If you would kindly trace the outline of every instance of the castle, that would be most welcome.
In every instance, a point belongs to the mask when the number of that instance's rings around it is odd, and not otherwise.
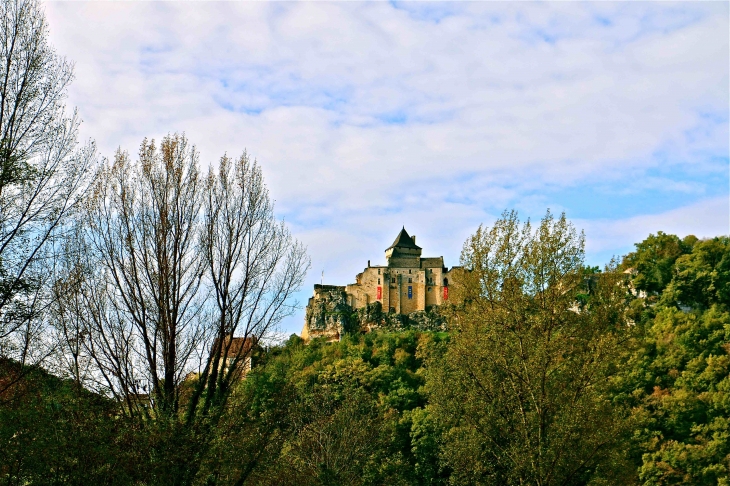
[[[454,267],[450,270],[444,266],[443,257],[422,257],[422,248],[416,245],[416,236],[411,237],[403,227],[391,246],[385,250],[386,265],[369,265],[356,276],[356,282],[345,286],[314,285],[314,295],[308,300],[302,337],[306,340],[324,335],[328,340],[337,340],[348,327],[359,327],[359,331],[368,331],[389,319],[393,320],[422,322],[430,310],[448,301],[450,284],[460,271],[460,267]]]

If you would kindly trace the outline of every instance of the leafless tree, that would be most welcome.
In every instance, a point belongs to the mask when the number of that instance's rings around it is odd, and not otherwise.
[[[67,88],[73,77],[72,65],[57,55],[48,43],[48,34],[44,15],[36,0],[3,0],[0,4],[0,356],[12,357],[24,363],[44,357],[46,351],[38,350],[44,339],[42,313],[47,307],[51,295],[48,284],[54,261],[55,245],[85,194],[94,160],[94,144],[78,148],[77,143],[78,118],[76,114],[66,115],[64,103]]]
[[[100,263],[96,281],[103,309],[99,307],[91,334],[94,358],[100,369],[109,369],[122,391],[128,396],[141,376],[136,361],[143,365],[142,379],[149,381],[153,396],[162,411],[170,413],[176,411],[178,395],[177,385],[193,350],[199,345],[204,331],[201,318],[205,301],[201,286],[204,267],[201,256],[200,231],[201,186],[197,153],[182,135],[164,137],[158,150],[153,141],[143,141],[137,163],[131,162],[127,153],[119,151],[111,165],[106,165],[99,173],[87,219],[89,247]]]
[[[217,173],[211,170],[206,181],[203,236],[206,270],[212,290],[215,316],[212,345],[188,409],[188,420],[195,414],[203,390],[208,388],[202,410],[205,415],[212,405],[221,405],[227,396],[232,383],[240,378],[242,362],[249,358],[254,346],[234,346],[234,337],[254,343],[263,337],[295,309],[289,298],[300,288],[310,263],[304,247],[291,236],[283,221],[277,221],[260,166],[244,152],[236,161],[225,156],[221,158]]]
[[[94,385],[127,402],[132,413],[136,410],[134,397],[147,391],[141,385],[149,383],[155,409],[173,416],[178,409],[182,390],[186,388],[187,424],[214,411],[220,411],[257,343],[296,307],[290,297],[301,285],[309,263],[304,247],[292,238],[283,221],[276,220],[260,167],[245,154],[235,161],[223,156],[217,171],[212,170],[206,178],[199,177],[197,152],[182,135],[165,136],[158,150],[153,142],[143,141],[138,161],[132,162],[126,152],[118,152],[113,163],[101,168],[89,203],[83,250],[68,253],[80,255],[63,282],[69,288],[58,311],[73,314],[74,318],[58,319],[59,325],[69,324],[70,334],[63,329],[63,336],[82,336],[67,346],[74,367],[75,342],[83,344],[79,351],[94,362]],[[180,386],[190,372],[198,370],[197,379]]]
[[[76,232],[69,232],[56,263],[58,271],[51,288],[52,296],[52,303],[49,314],[50,328],[57,334],[51,339],[60,345],[54,355],[57,363],[50,365],[60,376],[71,376],[75,383],[79,386],[86,384],[89,368],[89,357],[85,350],[84,342],[88,334],[87,326],[83,318],[85,314],[82,309],[86,306],[83,287],[87,276],[90,272],[88,262],[82,255],[83,244],[77,227]]]

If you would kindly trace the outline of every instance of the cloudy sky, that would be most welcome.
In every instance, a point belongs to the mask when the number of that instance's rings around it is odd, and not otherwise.
[[[456,265],[463,240],[481,223],[489,224],[505,209],[517,209],[523,218],[539,219],[547,209],[562,212],[586,233],[588,263],[603,264],[655,231],[712,236],[729,233],[729,11],[727,2],[513,3],[482,2],[204,3],[116,3],[46,2],[52,42],[59,52],[75,62],[76,79],[69,92],[69,105],[76,106],[83,120],[82,137],[96,140],[101,154],[110,157],[118,146],[135,153],[143,137],[159,138],[170,132],[185,132],[207,163],[246,150],[260,161],[279,216],[285,218],[294,234],[308,246],[313,265],[299,300],[304,302],[324,271],[325,284],[349,284],[368,262],[384,263],[384,253],[402,226],[417,237],[426,257],[443,255],[448,266]],[[284,322],[283,332],[300,332],[303,311]]]

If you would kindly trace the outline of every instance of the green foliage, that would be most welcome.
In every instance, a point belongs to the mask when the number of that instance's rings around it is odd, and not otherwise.
[[[537,229],[519,224],[515,214],[506,214],[492,229],[480,228],[464,247],[463,263],[469,270],[451,292],[465,303],[433,314],[448,321],[449,333],[417,331],[409,320],[394,322],[375,305],[351,313],[352,322],[377,318],[382,327],[367,334],[355,333],[356,325],[336,343],[317,338],[308,343],[293,334],[285,344],[258,351],[255,368],[234,389],[229,402],[189,426],[176,417],[151,416],[138,422],[125,416],[119,404],[40,370],[7,360],[0,362],[0,484],[41,484],[358,485],[559,484],[730,485],[730,238],[699,239],[653,234],[618,266],[586,267],[583,263],[582,238],[564,218],[546,217]],[[189,392],[179,391],[184,402]]]
[[[675,235],[669,235],[659,231],[656,236],[652,234],[646,239],[640,243],[636,244],[636,250],[625,257],[623,261],[623,268],[632,270],[637,273],[631,281],[637,290],[646,292],[651,295],[661,293],[672,279],[672,271],[675,261],[681,256],[689,253],[696,238],[691,236],[681,240]]]
[[[713,305],[730,306],[730,237],[717,237],[712,239],[697,242],[693,247],[691,253],[683,255],[676,260],[671,281],[662,297],[664,305],[681,305],[703,309],[707,309]]]
[[[0,366],[0,428],[0,484],[131,484],[137,479],[137,468],[140,458],[137,454],[135,430],[122,418],[115,415],[116,407],[113,402],[80,388],[73,382],[56,378],[40,369],[24,367],[10,360],[1,360]]]
[[[264,364],[252,372],[237,391],[216,441],[218,463],[208,469],[208,482],[226,484],[233,479],[250,484],[301,484],[305,485],[348,484],[443,484],[438,459],[438,428],[425,408],[426,398],[421,389],[425,381],[423,365],[426,356],[443,346],[444,336],[411,331],[401,333],[372,333],[364,335],[347,335],[337,344],[315,339],[306,346],[294,336],[281,348],[270,351]],[[259,451],[254,464],[240,459],[242,450],[247,452],[256,437],[266,437],[264,443],[249,449]],[[222,471],[217,476],[211,471]]]
[[[456,290],[466,304],[456,314],[452,328],[455,332],[444,356],[431,364],[428,388],[436,420],[446,429],[441,457],[453,469],[452,484],[583,484],[601,477],[606,463],[621,464],[621,440],[628,429],[624,410],[610,402],[610,385],[623,360],[631,334],[622,317],[627,291],[619,274],[610,268],[602,274],[583,267],[583,239],[563,217],[555,220],[549,212],[535,231],[528,223],[521,226],[514,212],[505,214],[490,229],[480,227],[464,246],[461,263],[469,270]],[[609,473],[615,481],[626,469],[615,467]],[[585,297],[579,305],[578,295]]]
[[[658,298],[638,298],[631,304],[639,326],[645,332],[642,345],[635,353],[624,377],[623,391],[615,398],[633,403],[643,423],[635,432],[636,455],[640,468],[640,479],[647,485],[686,484],[708,485],[727,484],[730,480],[730,340],[729,286],[730,246],[727,236],[700,241],[688,237],[683,241],[692,243],[691,251],[678,256],[667,272],[670,277]],[[655,275],[662,272],[648,264],[641,270],[648,275]],[[633,281],[649,280],[640,272]],[[662,235],[666,240],[679,241],[674,235]],[[657,266],[663,266],[667,263],[654,258]]]

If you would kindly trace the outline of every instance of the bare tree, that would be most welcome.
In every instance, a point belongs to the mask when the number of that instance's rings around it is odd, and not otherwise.
[[[177,385],[193,350],[199,345],[203,334],[201,315],[205,300],[201,287],[203,267],[199,237],[201,192],[197,153],[182,135],[165,136],[158,150],[153,141],[142,141],[138,163],[132,163],[126,153],[119,150],[112,165],[103,167],[99,175],[88,215],[89,245],[101,264],[97,284],[104,307],[94,315],[92,333],[93,356],[101,369],[108,368],[125,396],[136,389],[135,383],[141,378],[149,381],[159,411],[174,413],[177,407],[178,393]]]
[[[218,169],[203,180],[198,174],[198,154],[182,135],[165,136],[158,150],[153,142],[143,141],[138,161],[133,163],[125,152],[118,152],[113,163],[101,168],[88,209],[85,241],[75,264],[67,266],[79,277],[63,280],[70,290],[58,310],[75,315],[58,323],[70,322],[73,336],[79,323],[83,351],[94,362],[94,385],[127,402],[130,412],[137,410],[134,397],[145,391],[141,385],[150,383],[154,408],[172,417],[178,410],[182,388],[186,388],[187,425],[202,417],[218,417],[254,348],[295,306],[290,297],[300,287],[309,264],[304,247],[292,238],[283,221],[276,220],[260,167],[245,154],[235,161],[223,156]],[[196,370],[200,373],[192,388],[180,386],[189,372]],[[77,349],[67,346],[72,357]]]
[[[53,369],[63,376],[70,376],[79,387],[86,383],[89,369],[89,357],[85,350],[84,342],[88,334],[87,326],[84,320],[84,308],[86,304],[83,287],[90,272],[88,261],[82,256],[83,244],[78,227],[75,232],[70,232],[64,242],[62,250],[56,263],[58,276],[54,281],[51,288],[52,296],[52,303],[49,314],[50,328],[56,331],[56,335],[53,340],[60,345],[54,355],[57,359]]]
[[[217,173],[211,170],[207,178],[205,196],[204,241],[206,271],[211,284],[216,318],[213,330],[214,340],[197,386],[189,405],[188,420],[194,416],[203,390],[207,388],[202,410],[205,415],[212,405],[222,405],[227,397],[232,383],[240,378],[242,361],[249,359],[254,346],[234,346],[234,337],[253,343],[262,338],[296,308],[289,301],[293,293],[300,288],[310,263],[304,247],[291,236],[283,221],[276,220],[260,166],[244,152],[236,161],[225,156],[221,158]]]
[[[64,103],[67,88],[73,77],[71,64],[57,55],[48,43],[48,34],[44,15],[36,0],[3,0],[0,4],[0,356],[12,357],[24,363],[44,356],[45,352],[38,352],[38,344],[43,341],[42,313],[47,307],[51,295],[47,284],[54,260],[54,245],[63,231],[69,216],[76,210],[88,187],[94,156],[94,144],[77,148],[77,130],[79,121],[75,114],[66,116]]]

